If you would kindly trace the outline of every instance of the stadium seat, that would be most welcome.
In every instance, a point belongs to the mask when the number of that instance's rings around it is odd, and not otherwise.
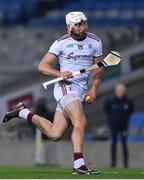
[[[131,116],[129,124],[130,130],[129,141],[135,142],[139,142],[140,141],[144,142],[144,112],[138,112],[136,113],[135,113]]]
[[[8,13],[6,15],[6,20],[10,23],[14,23],[19,22],[21,15],[21,11],[22,7],[21,4],[17,3],[15,4],[9,4],[7,7],[7,11]]]
[[[138,113],[135,113],[131,116],[130,121],[130,125],[129,123],[130,127],[144,127],[144,112],[136,112]]]

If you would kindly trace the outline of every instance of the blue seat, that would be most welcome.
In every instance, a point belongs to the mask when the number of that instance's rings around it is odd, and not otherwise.
[[[144,127],[144,112],[137,112],[139,113],[135,113],[131,116],[129,125],[131,126],[129,127]]]
[[[128,140],[132,142],[144,142],[144,112],[137,112],[139,113],[135,113],[130,117],[129,128],[130,126],[129,136]]]
[[[36,15],[38,7],[38,0],[20,0],[18,1],[22,1],[21,2],[23,6],[23,12],[26,18],[28,18],[29,16],[29,18],[34,16],[35,15]]]
[[[111,9],[121,9],[122,4],[118,2],[113,2],[115,3],[109,3],[108,8]]]
[[[42,18],[35,18],[37,19],[33,19],[29,21],[28,25],[31,26],[65,26],[65,23],[64,18],[60,18],[56,20],[54,20],[50,18],[44,18],[46,19]]]
[[[83,5],[80,3],[68,3],[64,6],[64,10],[67,10],[72,11],[70,10],[78,11],[83,9]]]

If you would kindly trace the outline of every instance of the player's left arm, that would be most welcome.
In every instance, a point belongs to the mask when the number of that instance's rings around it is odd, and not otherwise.
[[[89,97],[87,101],[87,103],[93,103],[95,101],[96,97],[96,93],[98,88],[101,81],[102,73],[103,73],[103,69],[101,68],[96,68],[98,69],[94,70],[93,75],[93,80],[91,88],[90,88],[86,94],[86,96],[87,96]],[[102,56],[98,57],[94,57],[94,62],[97,63],[101,61],[102,60]]]
[[[102,75],[103,69],[101,68],[96,68],[98,69],[94,70],[93,75],[93,80],[91,88],[90,88],[86,94],[86,97],[88,98],[85,99],[87,103],[93,103],[95,101],[96,97],[96,93],[100,83]],[[94,63],[96,63],[96,64],[100,62],[101,62],[103,57],[102,56],[103,52],[102,54],[102,43],[100,39],[96,40],[94,44],[93,43],[94,47],[94,51],[93,58]],[[97,39],[97,37],[95,38]]]
[[[96,93],[98,88],[102,77],[103,69],[104,68],[98,68],[94,70],[93,75],[93,81],[91,89],[95,92],[96,95]],[[101,56],[97,58],[95,57],[94,56],[94,61],[97,65],[97,63],[102,61],[103,57]]]

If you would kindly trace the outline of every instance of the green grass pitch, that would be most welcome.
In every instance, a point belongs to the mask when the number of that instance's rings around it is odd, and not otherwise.
[[[106,168],[104,169],[100,169],[101,173],[102,174],[96,175],[73,175],[71,174],[71,170],[70,168],[48,167],[0,167],[0,179],[108,179],[112,178],[117,179],[143,179],[144,177],[144,169],[110,169]]]

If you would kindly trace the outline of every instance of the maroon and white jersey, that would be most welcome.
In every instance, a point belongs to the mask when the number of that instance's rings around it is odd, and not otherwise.
[[[102,44],[100,39],[95,35],[91,33],[87,33],[87,35],[85,39],[81,41],[78,41],[74,39],[68,34],[63,36],[54,42],[51,46],[49,50],[49,52],[54,54],[57,56],[60,66],[60,71],[62,72],[66,71],[70,71],[72,72],[80,70],[86,67],[90,66],[94,63],[93,61],[93,57],[98,57],[102,55]],[[76,84],[82,88],[83,89],[87,89],[87,85],[89,74],[89,72],[76,76],[75,77],[68,80],[69,81]]]

